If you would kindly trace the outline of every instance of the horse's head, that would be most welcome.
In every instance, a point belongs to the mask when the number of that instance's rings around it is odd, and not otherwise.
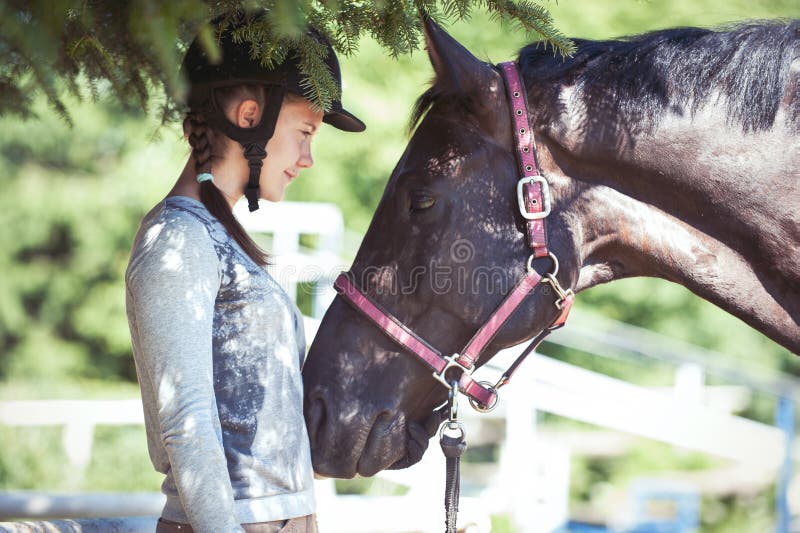
[[[417,113],[424,116],[392,174],[351,270],[351,279],[368,298],[396,316],[405,325],[446,356],[462,349],[525,273],[530,251],[524,239],[525,222],[520,214],[517,198],[518,166],[515,159],[511,118],[503,79],[496,68],[478,60],[434,23],[425,21],[427,47],[436,75],[434,84],[419,101]],[[431,433],[431,411],[447,398],[447,391],[418,358],[403,350],[340,296],[334,300],[319,329],[303,371],[306,391],[305,410],[316,472],[330,476],[373,475],[381,469],[408,465],[420,459]],[[480,365],[499,349],[519,343],[545,329],[558,313],[547,285],[541,285],[514,313],[481,355]],[[561,261],[559,277],[572,285],[579,268],[571,234],[555,221],[560,217],[556,193],[548,229],[551,247]],[[545,258],[532,264],[540,273],[550,271],[553,265]]]

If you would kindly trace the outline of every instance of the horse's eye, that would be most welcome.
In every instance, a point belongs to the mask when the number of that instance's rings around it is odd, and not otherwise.
[[[428,209],[435,204],[435,198],[428,193],[416,191],[411,194],[411,201],[410,208],[412,212]]]

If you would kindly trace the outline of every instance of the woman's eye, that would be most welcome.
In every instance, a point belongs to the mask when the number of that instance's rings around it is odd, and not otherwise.
[[[428,209],[434,205],[436,200],[432,195],[423,193],[412,193],[411,197],[411,201],[410,208],[412,212],[420,211]]]

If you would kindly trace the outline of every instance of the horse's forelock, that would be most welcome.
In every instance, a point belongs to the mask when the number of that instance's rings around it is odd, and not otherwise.
[[[455,100],[460,96],[451,88],[441,83],[435,81],[415,102],[409,122],[408,129],[411,133],[419,124],[419,123],[436,102],[447,100]]]
[[[449,118],[456,120],[471,116],[479,115],[485,103],[482,99],[486,96],[479,91],[465,92],[457,90],[447,85],[435,82],[415,101],[408,126],[409,134],[413,131],[436,103],[446,105],[445,113],[450,114]]]

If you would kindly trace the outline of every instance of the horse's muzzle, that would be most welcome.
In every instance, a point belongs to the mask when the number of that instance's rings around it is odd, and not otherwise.
[[[306,404],[306,420],[311,447],[314,470],[317,474],[328,477],[351,478],[356,475],[371,476],[386,468],[403,468],[419,462],[426,448],[430,436],[423,425],[412,423],[407,425],[404,416],[396,411],[384,408],[372,410],[372,414],[365,416],[361,413],[335,412],[327,403],[323,394],[315,391],[309,394]]]

